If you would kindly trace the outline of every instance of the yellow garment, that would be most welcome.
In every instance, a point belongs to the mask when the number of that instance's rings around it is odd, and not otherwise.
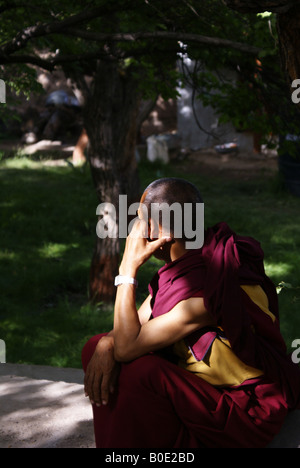
[[[245,381],[263,375],[263,372],[259,370],[246,365],[238,358],[232,350],[228,341],[217,337],[213,342],[210,348],[202,361],[197,361],[189,348],[183,339],[174,345],[174,352],[179,358],[178,365],[193,373],[215,386],[234,386],[239,385]]]
[[[270,311],[269,308],[269,304],[267,295],[265,293],[262,288],[258,285],[242,285],[241,287],[255,304],[259,306],[261,310],[265,313],[272,319],[273,323],[275,322],[276,318]]]
[[[246,365],[238,358],[231,348],[228,340],[219,336],[213,342],[210,348],[202,361],[198,362],[183,339],[174,345],[173,349],[179,360],[178,365],[200,377],[214,386],[234,386],[242,384],[245,380],[256,378],[264,374],[261,370]],[[260,286],[256,285],[243,285],[241,287],[255,304],[259,306],[261,310],[269,316],[274,323],[276,319],[269,309],[268,298]]]

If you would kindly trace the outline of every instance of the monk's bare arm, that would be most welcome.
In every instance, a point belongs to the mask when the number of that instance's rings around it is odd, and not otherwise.
[[[202,298],[192,298],[182,301],[178,304],[169,312],[144,323],[140,323],[135,307],[135,290],[133,285],[121,285],[118,290],[115,311],[115,357],[118,361],[123,362],[130,361],[150,352],[166,347],[178,341],[198,329],[209,325],[213,325],[214,323],[210,315],[205,308],[204,303]]]
[[[150,301],[151,303],[151,295],[149,295],[142,304],[138,310],[139,321],[141,325],[142,325],[149,321],[152,311]]]

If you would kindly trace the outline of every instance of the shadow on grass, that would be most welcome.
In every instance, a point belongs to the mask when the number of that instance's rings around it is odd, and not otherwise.
[[[88,305],[87,295],[89,267],[95,239],[96,213],[97,200],[93,188],[88,169],[54,168],[17,160],[1,167],[0,174],[1,243],[0,260],[0,282],[1,294],[0,317],[0,336],[6,341],[7,361],[79,367],[81,347],[89,336],[97,332],[97,324],[102,321],[106,328],[110,328],[112,311],[106,307]],[[18,167],[22,162],[24,167]]]

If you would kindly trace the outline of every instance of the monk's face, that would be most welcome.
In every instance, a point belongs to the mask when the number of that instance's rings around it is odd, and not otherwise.
[[[163,235],[163,231],[161,226],[157,226],[154,221],[150,217],[150,212],[145,219],[145,211],[139,208],[138,213],[139,218],[144,220],[148,225],[148,241],[152,241],[162,237]],[[170,262],[170,249],[171,245],[172,244],[168,243],[158,249],[153,255],[157,258],[166,262]],[[141,198],[140,203],[142,204],[146,196],[146,190]]]

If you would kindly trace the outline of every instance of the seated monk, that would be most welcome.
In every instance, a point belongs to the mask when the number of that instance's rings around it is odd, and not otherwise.
[[[205,231],[202,248],[187,249],[185,239],[175,237],[172,229],[166,234],[162,222],[157,229],[151,218],[147,224],[140,209],[138,218],[127,240],[119,271],[121,279],[117,288],[113,329],[110,333],[98,335],[90,339],[83,349],[82,358],[85,375],[85,391],[93,406],[96,448],[261,448],[267,446],[279,431],[288,412],[300,406],[300,369],[291,360],[280,332],[276,289],[264,271],[262,249],[254,238],[237,235],[223,222]],[[191,203],[195,206],[203,201],[195,186],[183,180],[170,178],[154,181],[144,192],[141,203],[148,208],[153,203]],[[136,279],[139,269],[153,254],[165,262],[149,284],[149,296],[137,312],[136,306]],[[145,237],[145,225],[149,232]]]

